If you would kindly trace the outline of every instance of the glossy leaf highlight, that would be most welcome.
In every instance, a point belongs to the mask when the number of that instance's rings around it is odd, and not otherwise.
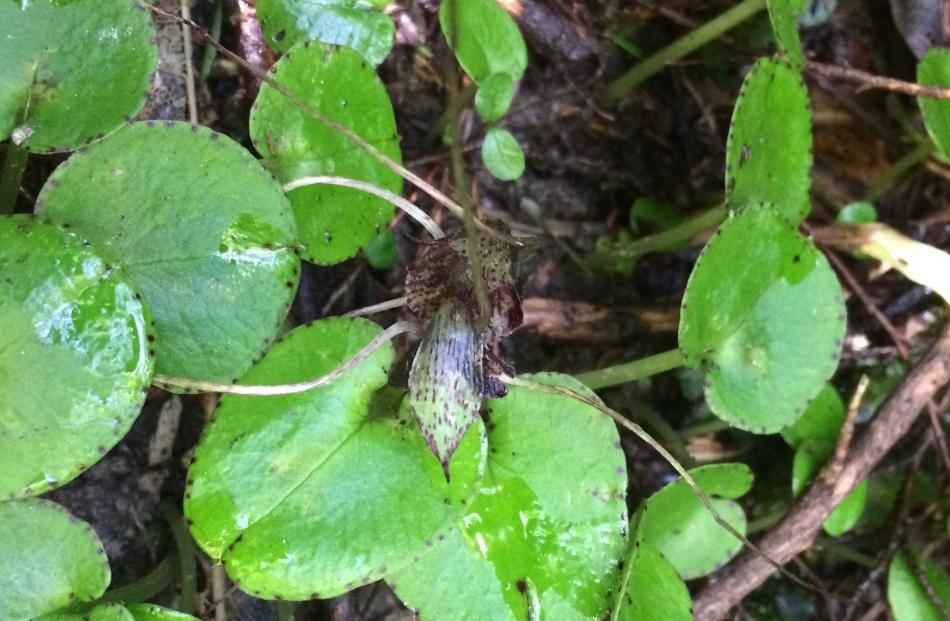
[[[299,278],[299,261],[294,251],[295,227],[291,208],[280,187],[249,153],[227,137],[207,129],[180,123],[148,123],[133,124],[84,152],[75,154],[53,173],[37,200],[45,216],[84,234],[107,261],[123,268],[153,311],[156,327],[157,373],[213,381],[231,381],[240,376],[270,343],[293,298]]]
[[[148,313],[126,276],[92,251],[84,239],[27,216],[0,217],[0,424],[0,499],[35,495],[68,482],[101,457],[124,436],[139,413],[154,366],[149,352],[154,338]]]

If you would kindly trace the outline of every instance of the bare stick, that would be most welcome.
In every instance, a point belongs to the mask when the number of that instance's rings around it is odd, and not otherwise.
[[[857,69],[822,63],[811,60],[805,60],[805,68],[809,71],[830,78],[843,80],[857,83],[868,89],[880,89],[907,94],[917,97],[924,97],[940,99],[950,99],[950,88],[934,86],[928,86],[877,75]]]
[[[363,361],[383,345],[399,335],[408,332],[412,332],[417,328],[413,322],[403,321],[392,325],[372,340],[354,356],[336,369],[325,375],[304,382],[276,385],[246,385],[209,382],[185,378],[160,375],[154,375],[154,383],[160,387],[168,387],[205,392],[215,392],[254,396],[277,396],[305,392],[332,382]]]
[[[760,547],[772,558],[784,563],[810,548],[828,515],[867,477],[878,463],[909,430],[934,393],[950,381],[950,325],[948,325],[928,353],[884,404],[865,432],[855,442],[839,472],[834,459],[826,465],[807,491],[779,524],[760,541]],[[760,585],[776,570],[757,556],[747,554],[734,561],[695,598],[694,607],[695,621],[712,621],[728,618],[731,610],[749,593]]]
[[[406,304],[408,300],[408,296],[404,296],[373,305],[357,309],[343,314],[344,317],[356,317],[368,315],[400,307]]]
[[[308,176],[291,181],[283,185],[284,191],[288,193],[298,188],[313,185],[330,185],[351,188],[374,195],[387,201],[402,210],[426,229],[436,239],[441,239],[445,237],[444,233],[438,224],[421,209],[406,199],[384,188],[368,183],[343,177],[331,176]]]
[[[194,125],[198,125],[198,116],[195,85],[195,80],[192,55],[192,42],[191,31],[185,24],[181,24],[183,44],[187,96],[190,122]],[[183,20],[190,20],[190,0],[180,0],[180,8]]]
[[[570,389],[560,386],[543,384],[520,378],[515,378],[502,374],[497,379],[506,384],[573,399],[596,409],[610,417],[618,424],[630,431],[656,451],[671,465],[702,502],[716,523],[751,550],[756,553],[758,558],[802,587],[827,595],[825,590],[819,586],[811,584],[786,570],[763,550],[753,543],[744,535],[723,519],[709,498],[679,461],[641,427],[599,401],[585,396]]]

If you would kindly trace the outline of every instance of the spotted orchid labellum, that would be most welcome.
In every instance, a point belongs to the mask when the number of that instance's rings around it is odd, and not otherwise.
[[[463,238],[440,240],[428,246],[418,261],[410,267],[406,283],[409,308],[421,322],[425,331],[410,371],[409,382],[409,401],[427,444],[440,461],[447,478],[450,460],[465,433],[478,416],[482,398],[500,398],[506,394],[505,385],[496,379],[500,373],[510,374],[511,370],[499,353],[499,342],[522,324],[521,301],[513,282],[511,252],[503,242],[482,236],[478,243],[480,262],[488,294],[490,314],[487,318],[480,317],[467,240]]]

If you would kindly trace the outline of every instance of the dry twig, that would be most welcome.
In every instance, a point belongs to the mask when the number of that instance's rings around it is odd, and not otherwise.
[[[950,88],[917,84],[874,74],[857,69],[822,63],[811,60],[805,60],[805,70],[825,77],[858,83],[865,89],[881,89],[911,95],[917,97],[926,97],[940,99],[950,99]]]
[[[835,460],[827,464],[808,491],[788,513],[785,518],[762,539],[759,546],[769,557],[785,563],[810,547],[828,515],[860,482],[866,478],[877,464],[908,431],[936,391],[950,382],[950,325],[948,325],[923,359],[885,403],[867,430],[854,443],[841,470],[828,477],[827,472],[837,470]],[[748,594],[774,573],[775,569],[758,555],[745,554],[731,564],[697,596],[694,607],[696,621],[710,621],[727,618],[730,611]]]

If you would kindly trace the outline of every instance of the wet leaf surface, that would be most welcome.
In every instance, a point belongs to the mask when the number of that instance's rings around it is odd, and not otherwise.
[[[128,278],[89,249],[84,239],[26,216],[0,217],[0,352],[0,499],[35,495],[68,482],[101,457],[126,434],[144,402],[154,365],[149,352],[153,335],[150,318]]]
[[[286,52],[296,43],[307,40],[330,44],[344,45],[358,52],[372,65],[379,65],[386,57],[392,48],[396,25],[389,16],[379,11],[368,8],[364,0],[258,0],[256,10],[271,48],[279,52]]]
[[[513,387],[505,398],[487,402],[488,460],[481,491],[435,548],[421,559],[387,578],[403,601],[420,612],[422,620],[459,619],[526,620],[540,618],[562,620],[601,619],[607,611],[607,595],[619,576],[617,566],[626,548],[625,462],[615,425],[597,410],[567,398]],[[593,397],[591,392],[568,376],[547,373],[527,377],[535,381],[559,384]]]
[[[228,138],[210,130],[181,123],[154,124],[150,122],[130,125],[88,151],[75,154],[54,172],[38,198],[44,215],[85,235],[106,260],[122,267],[154,312],[156,339],[157,373],[214,381],[231,381],[240,376],[270,343],[294,296],[299,278],[299,261],[294,251],[295,229],[292,210],[280,187],[248,152]]]
[[[424,442],[405,405],[396,413],[389,407],[370,408],[372,394],[384,385],[394,353],[387,345],[329,385],[303,393],[279,397],[224,396],[202,440],[190,471],[184,511],[196,541],[212,558],[222,560],[230,576],[246,592],[262,598],[308,599],[331,597],[389,575],[425,553],[466,508],[463,504],[475,493],[484,467],[483,426],[473,427],[453,458],[450,484]],[[365,319],[327,319],[289,332],[241,381],[253,384],[287,383],[312,378],[337,368],[381,332],[379,328]]]
[[[47,0],[16,2],[6,0],[0,3],[0,100],[0,141],[9,137],[16,127],[30,134],[21,145],[35,152],[73,150],[114,130],[142,109],[157,60],[157,50],[150,40],[154,33],[150,16],[144,8],[131,0],[77,0],[66,3]]]
[[[395,161],[402,161],[392,104],[374,69],[353,50],[303,43],[293,47],[272,67],[273,78],[336,122],[350,129]],[[283,182],[316,175],[334,175],[371,183],[398,194],[402,192],[402,179],[340,134],[316,121],[271,87],[264,84],[251,112],[250,129],[254,145],[271,171]],[[314,185],[293,190],[289,195],[297,220],[300,239],[306,247],[304,259],[328,266],[351,257],[367,246],[393,218],[395,208],[385,200],[355,189],[336,186]]]

